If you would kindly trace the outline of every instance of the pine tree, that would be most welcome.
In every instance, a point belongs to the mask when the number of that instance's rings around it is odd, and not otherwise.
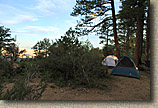
[[[76,26],[79,27],[75,29],[79,30],[76,32],[80,34],[78,35],[86,35],[90,32],[95,31],[96,28],[101,27],[102,27],[103,24],[107,21],[106,17],[109,17],[109,15],[108,11],[111,10],[112,10],[112,15],[113,27],[114,43],[115,41],[116,54],[119,58],[120,56],[119,46],[118,42],[116,26],[115,9],[114,5],[114,1],[112,0],[106,0],[108,1],[100,0],[76,0],[76,5],[74,6],[73,11],[71,15],[73,16],[77,16],[81,15],[82,16],[81,21],[78,21],[78,25]],[[96,24],[94,24],[98,18],[102,20],[100,21]],[[83,27],[83,29],[80,28]]]
[[[2,55],[2,51],[4,50],[8,51],[8,52],[13,54],[14,56],[14,53],[10,50],[14,50],[15,47],[12,46],[15,46],[15,42],[14,44],[15,40],[16,39],[12,38],[11,37],[10,31],[11,32],[9,28],[5,28],[4,26],[0,26],[0,55]]]
[[[135,50],[134,59],[137,66],[140,64],[141,64],[142,50],[143,37],[144,25],[145,8],[145,0],[121,0],[122,4],[121,10],[122,9],[120,12],[120,15],[121,17],[126,19],[130,21],[134,24],[136,24],[136,35],[135,46]]]
[[[146,35],[146,43],[145,56],[145,61],[148,61],[149,60],[150,48],[150,2],[151,1],[147,0],[147,22]]]

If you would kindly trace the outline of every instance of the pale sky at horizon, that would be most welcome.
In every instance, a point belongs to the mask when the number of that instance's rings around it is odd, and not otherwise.
[[[54,39],[52,40],[59,38],[64,35],[67,30],[71,27],[75,27],[76,23],[77,24],[76,20],[79,20],[79,17],[73,17],[69,15],[72,11],[75,4],[75,0],[29,0],[25,1],[21,0],[1,0],[0,5],[0,17],[1,15],[0,22],[0,26],[4,25],[3,26],[11,29],[12,37],[18,36],[17,37],[17,43],[20,48],[30,48],[38,42],[36,41],[42,40],[45,38]],[[87,36],[79,38],[82,41],[88,39],[93,45],[95,47],[100,47],[104,46],[99,44],[100,40],[97,36]],[[115,10],[118,11],[119,7],[119,0],[115,0]]]

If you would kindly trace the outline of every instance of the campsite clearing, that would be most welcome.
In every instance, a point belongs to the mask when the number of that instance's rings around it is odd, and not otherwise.
[[[124,77],[120,76],[111,76],[111,79],[109,80],[105,80],[106,84],[107,84],[107,88],[103,90],[94,88],[89,88],[91,89],[85,88],[81,88],[81,87],[74,89],[73,89],[69,87],[58,88],[60,87],[51,88],[49,87],[53,84],[48,84],[48,86],[42,95],[43,96],[39,99],[42,100],[150,100],[151,96],[150,93],[150,74],[146,72],[142,71],[140,71],[140,76],[141,76],[140,80],[135,78]],[[111,71],[110,69],[109,71]]]

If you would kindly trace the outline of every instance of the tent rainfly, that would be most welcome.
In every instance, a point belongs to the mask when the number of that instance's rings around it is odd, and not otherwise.
[[[102,62],[102,64],[106,66],[115,67],[116,65],[116,61],[118,61],[118,58],[116,56],[112,55],[110,55],[106,56],[106,57]]]
[[[111,75],[118,75],[123,76],[132,77],[140,79],[140,75],[138,69],[137,71],[135,63],[131,57],[127,56],[124,56],[120,58],[115,68],[112,70]]]

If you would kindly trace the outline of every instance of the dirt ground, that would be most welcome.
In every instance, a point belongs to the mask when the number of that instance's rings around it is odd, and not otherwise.
[[[150,100],[150,74],[146,72],[142,71],[140,71],[140,79],[131,78],[119,76],[111,76],[111,79],[106,82],[107,86],[108,87],[104,90],[92,88],[91,89],[83,88],[79,88],[73,89],[69,87],[57,88],[59,87],[51,88],[50,89],[51,84],[48,84],[48,86],[42,95],[42,97],[38,100]]]

